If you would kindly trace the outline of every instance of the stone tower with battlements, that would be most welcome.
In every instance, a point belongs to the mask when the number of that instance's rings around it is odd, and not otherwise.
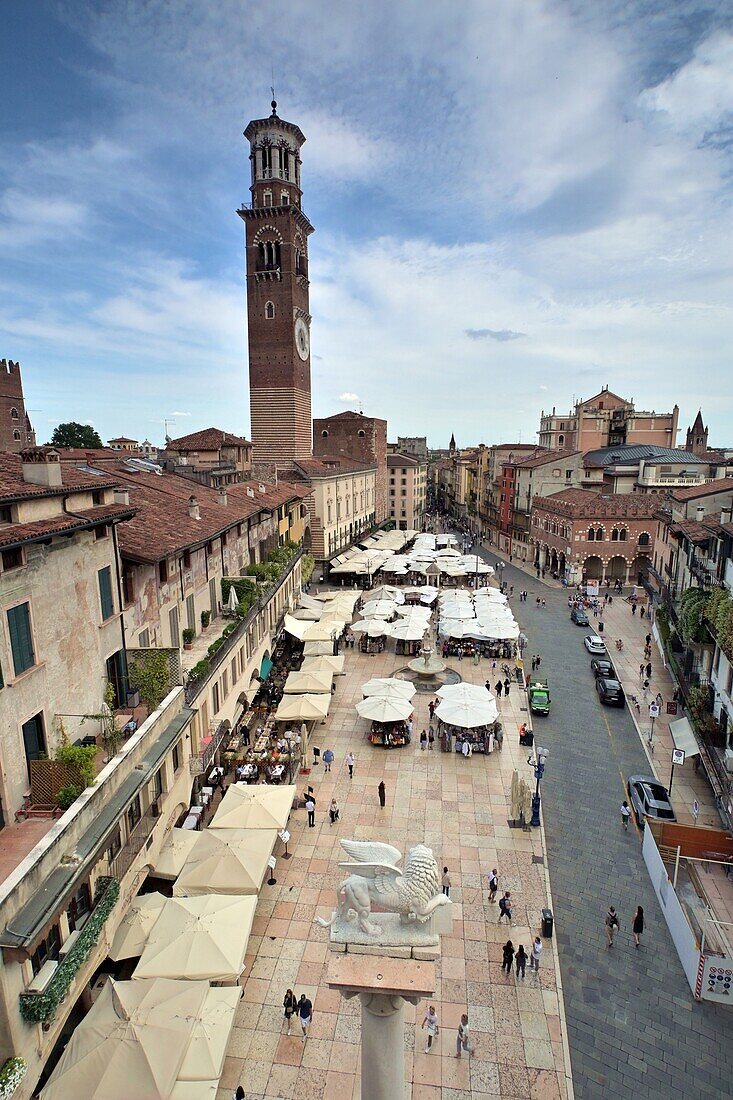
[[[35,446],[36,441],[35,434],[26,411],[20,367],[19,363],[11,360],[0,359],[0,450],[4,451],[17,452]]]

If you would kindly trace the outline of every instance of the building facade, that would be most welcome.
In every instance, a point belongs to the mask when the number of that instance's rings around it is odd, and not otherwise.
[[[661,413],[636,410],[633,402],[622,398],[605,387],[599,393],[583,401],[578,401],[567,415],[557,414],[554,407],[551,412],[541,412],[538,445],[549,450],[576,450],[584,452],[605,447],[645,443],[674,448],[677,440],[679,408],[675,405],[671,412]]]
[[[389,515],[398,529],[420,531],[424,529],[427,490],[427,461],[422,462],[416,458],[406,454],[394,453],[387,456],[389,479]]]
[[[359,462],[376,468],[375,515],[376,524],[383,522],[389,514],[387,486],[387,421],[351,411],[347,411],[313,421],[313,457],[346,456]]]
[[[311,534],[310,549],[314,557],[322,566],[332,557],[362,538],[376,526],[376,495],[377,469],[375,464],[362,463],[347,457],[331,456],[298,461],[296,468],[309,488],[306,501],[311,517]]]
[[[36,443],[36,436],[26,411],[20,363],[2,358],[0,362],[0,451],[18,453],[22,450],[34,447]]]
[[[272,464],[281,470],[291,469],[295,461],[312,455],[309,283],[308,274],[308,237],[314,229],[301,208],[301,148],[306,138],[298,127],[279,118],[274,99],[270,117],[251,121],[243,133],[250,146],[251,178],[251,202],[237,210],[245,224],[249,359],[249,381],[253,447],[256,462]]]
[[[209,428],[174,439],[167,438],[165,450],[160,453],[158,460],[165,468],[197,482],[217,488],[245,481],[252,476],[252,444],[246,439],[215,428]]]

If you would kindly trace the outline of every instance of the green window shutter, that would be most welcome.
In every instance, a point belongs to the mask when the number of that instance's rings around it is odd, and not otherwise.
[[[36,664],[31,627],[29,605],[25,603],[11,609],[7,613],[10,636],[14,670],[17,677]]]
[[[103,622],[109,619],[114,613],[114,603],[113,599],[110,567],[106,567],[98,571],[98,575],[101,609]]]

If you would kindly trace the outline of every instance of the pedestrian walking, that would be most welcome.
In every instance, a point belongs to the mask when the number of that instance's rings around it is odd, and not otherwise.
[[[509,975],[511,973],[515,951],[511,940],[508,940],[503,947],[502,971],[506,971]]]
[[[623,827],[625,831],[628,831],[629,820],[631,813],[627,800],[623,800],[621,807],[621,818]]]
[[[334,759],[334,755],[331,749],[327,748],[323,754],[324,772],[331,772],[331,765]]]
[[[353,753],[350,750],[346,755],[345,759],[349,772],[349,777],[353,779],[354,764],[355,762]]]
[[[498,922],[500,923],[503,917],[507,917],[507,923],[511,926],[512,911],[511,892],[507,890],[499,902],[499,913]]]
[[[642,906],[637,906],[637,908],[632,921],[632,930],[636,948],[640,948],[640,937],[644,930],[644,911]]]
[[[632,601],[631,608],[632,616],[636,616],[637,607],[636,603]]]
[[[536,671],[536,658],[533,654],[531,661],[531,671],[534,672]]]
[[[420,749],[425,750],[427,746],[427,733],[425,729],[422,729],[420,736]]]
[[[605,927],[607,939],[607,945],[609,948],[613,946],[615,930],[620,929],[620,923],[614,906],[610,906],[605,917]]]
[[[306,801],[305,806],[307,813],[308,827],[315,827],[315,802],[312,796],[309,795]]]
[[[451,881],[447,866],[444,866],[441,880],[442,884],[442,892],[446,897],[450,897]]]
[[[645,672],[645,665],[643,661],[642,660],[639,667],[639,671],[640,681],[643,681]]]
[[[530,968],[535,970],[537,974],[539,970],[539,962],[543,947],[542,942],[539,936],[536,936],[531,947],[530,958]]]
[[[508,676],[504,681],[504,693],[508,700],[509,696],[509,689],[512,683]]]
[[[307,998],[305,994],[302,994],[298,1004],[298,1011],[302,1032],[302,1040],[305,1044],[308,1035],[308,1031],[312,1020],[312,1002]]]
[[[541,664],[541,655],[537,653],[536,658],[536,668],[539,669]]]
[[[461,1017],[457,1032],[456,1041],[456,1058],[461,1058],[463,1049],[470,1055],[473,1049],[469,1046],[469,1023],[468,1016],[465,1012]]]
[[[503,686],[501,679],[499,679],[495,685],[495,689],[497,697],[500,698],[502,694]]]
[[[380,780],[378,787],[378,795],[381,808],[384,808],[386,803],[386,790],[385,785],[383,780]]]
[[[515,956],[516,970],[516,976],[518,980],[520,977],[524,980],[527,959],[527,955],[523,946],[524,945],[519,945]]]
[[[435,708],[436,704],[432,699],[428,705],[430,720],[432,721],[434,717]]]
[[[428,728],[428,750],[433,750],[435,743],[435,735],[432,723]]]
[[[488,879],[489,891],[489,902],[495,902],[498,888],[498,877],[497,870],[495,867],[491,872]]]
[[[245,1092],[243,1087],[240,1083],[232,1094],[232,1100],[246,1100]]]
[[[287,989],[283,1002],[284,1014],[284,1019],[287,1026],[287,1034],[291,1035],[291,1020],[297,1009],[298,1004],[297,999],[294,993],[291,989]]]
[[[646,676],[650,681],[652,674],[652,666],[651,662],[648,662],[646,666]]]
[[[427,1027],[427,1039],[425,1051],[426,1054],[430,1052],[433,1042],[439,1034],[439,1019],[436,1012],[435,1006],[431,1004],[425,1013],[422,1023],[421,1028]]]
[[[641,605],[640,612],[640,617],[642,620],[645,616],[645,607]]]
[[[340,812],[338,804],[334,797],[331,801],[329,808],[330,825],[332,825],[339,820]]]

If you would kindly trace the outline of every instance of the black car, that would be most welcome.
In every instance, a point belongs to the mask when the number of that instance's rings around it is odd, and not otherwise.
[[[594,657],[590,663],[591,670],[596,678],[601,676],[607,679],[616,679],[616,674],[612,663],[609,659],[602,657]]]
[[[595,684],[600,701],[605,704],[615,706],[624,706],[624,695],[622,687],[618,680],[612,678],[608,678],[599,675],[596,679]]]
[[[589,626],[589,620],[585,610],[581,607],[573,607],[570,617],[572,622],[579,626],[585,627]]]
[[[667,790],[655,777],[634,775],[629,777],[627,784],[628,794],[639,826],[643,826],[646,819],[676,822],[676,816],[672,807]]]

